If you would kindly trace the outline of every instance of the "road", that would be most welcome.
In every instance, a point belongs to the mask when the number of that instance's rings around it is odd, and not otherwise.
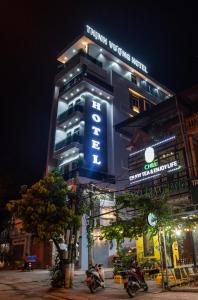
[[[36,270],[32,272],[8,271],[0,271],[0,300],[42,300],[46,299],[51,300],[61,300],[65,299],[70,300],[110,300],[117,299],[121,300],[130,299],[123,288],[122,284],[115,284],[112,279],[106,279],[106,287],[104,290],[100,289],[94,294],[91,295],[84,283],[84,275],[76,275],[75,277],[73,289],[69,290],[61,289],[51,289],[50,287],[49,272],[44,270]],[[198,300],[198,293],[188,292],[161,292],[159,288],[157,288],[153,282],[148,282],[150,287],[148,293],[141,292],[137,293],[135,299],[144,300],[178,300],[176,299],[185,300],[189,299],[192,300]]]

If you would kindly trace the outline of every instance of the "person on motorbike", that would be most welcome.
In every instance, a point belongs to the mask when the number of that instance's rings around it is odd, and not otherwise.
[[[145,282],[144,273],[142,269],[138,263],[138,262],[137,260],[133,260],[131,264],[131,270],[135,272],[135,273],[142,282],[143,283],[147,283]]]
[[[25,256],[23,258],[23,264],[22,269],[23,271],[28,270],[29,266],[28,255],[28,253],[25,253]]]
[[[89,267],[89,270],[86,271],[87,278],[86,279],[87,284],[89,288],[92,293],[95,292],[95,291],[97,287],[101,287],[104,288],[104,272],[101,264],[97,264],[94,266]]]
[[[97,271],[102,282],[104,282],[104,269],[103,269],[101,264],[96,264],[94,267],[95,270]]]

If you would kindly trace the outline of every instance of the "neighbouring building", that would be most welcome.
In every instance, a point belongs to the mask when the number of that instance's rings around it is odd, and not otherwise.
[[[198,85],[182,93],[175,96],[143,113],[127,119],[116,126],[116,131],[127,136],[131,140],[127,147],[129,153],[128,157],[129,181],[128,190],[138,194],[147,193],[159,198],[162,193],[169,191],[169,203],[171,207],[173,215],[181,215],[186,216],[193,215],[198,213]],[[178,264],[198,263],[198,226],[193,231],[186,228],[185,232],[177,232],[178,236]],[[148,243],[145,236],[143,243],[145,250],[144,256],[148,257]],[[149,242],[154,257],[154,243],[151,238]]]

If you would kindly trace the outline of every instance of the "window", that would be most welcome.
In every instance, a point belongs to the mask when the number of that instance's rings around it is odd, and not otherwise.
[[[71,143],[71,132],[68,132],[67,134],[66,143],[67,145]]]
[[[132,110],[138,113],[140,112],[139,107],[139,98],[134,95],[130,94],[130,106]]]
[[[78,127],[74,129],[74,135],[79,135],[80,133],[80,127]]]
[[[132,73],[131,76],[131,81],[135,84],[137,84],[137,80],[136,76]]]
[[[67,110],[68,115],[72,113],[73,111],[73,103],[70,103],[68,107],[68,112]]]
[[[81,99],[77,99],[75,103],[75,105],[77,105],[81,104]]]
[[[73,137],[73,141],[76,142],[80,142],[80,128],[79,127],[75,129],[74,128]]]
[[[147,101],[145,101],[145,105],[144,110],[148,110],[148,109],[152,108],[153,105],[149,102]]]

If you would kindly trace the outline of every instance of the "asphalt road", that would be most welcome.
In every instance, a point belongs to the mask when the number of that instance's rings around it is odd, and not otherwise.
[[[72,300],[109,300],[118,299],[122,300],[126,299],[130,299],[123,288],[122,284],[115,284],[112,279],[106,279],[106,289],[99,289],[95,294],[91,294],[84,283],[84,275],[75,275],[74,286],[72,290],[58,289],[50,289],[49,272],[44,270],[36,270],[32,272],[8,271],[0,271],[0,300],[38,300],[42,299],[57,300],[63,299]],[[148,282],[149,286],[149,292],[138,292],[135,299],[144,300],[153,300],[157,299],[164,300],[198,300],[198,293],[186,292],[161,292],[161,290],[155,286],[154,282]]]

